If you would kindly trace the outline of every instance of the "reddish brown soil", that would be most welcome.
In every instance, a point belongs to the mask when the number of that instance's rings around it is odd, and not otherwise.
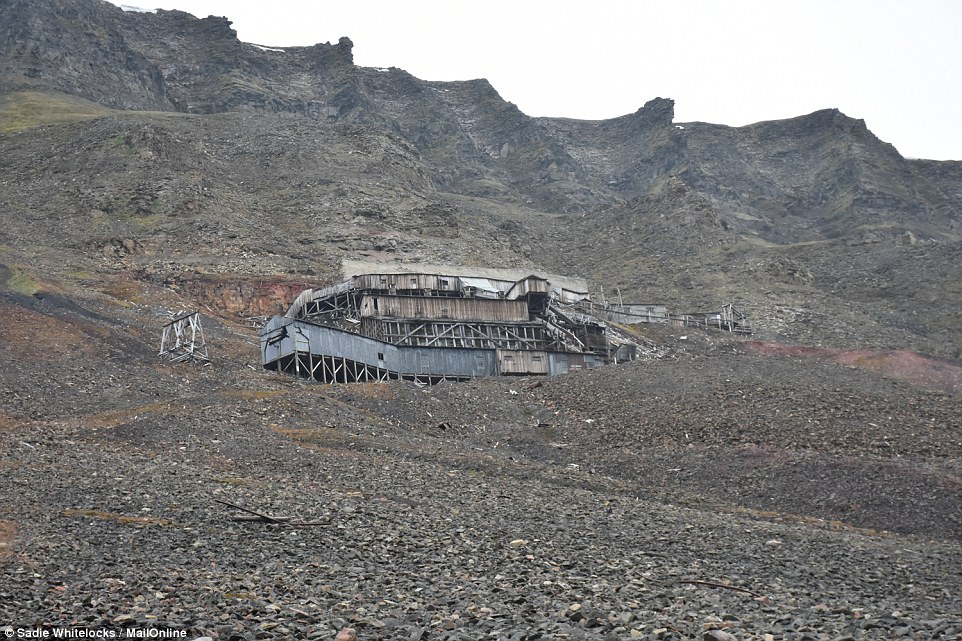
[[[920,387],[956,394],[962,394],[962,361],[939,357],[929,356],[906,350],[848,350],[795,345],[761,341],[750,341],[745,344],[756,353],[776,355],[807,357],[830,361],[854,367],[876,371],[893,378],[905,381]]]
[[[89,337],[83,328],[74,323],[11,304],[0,302],[0,342],[11,356],[19,360],[44,361],[57,361],[65,359],[71,354],[92,354]]]

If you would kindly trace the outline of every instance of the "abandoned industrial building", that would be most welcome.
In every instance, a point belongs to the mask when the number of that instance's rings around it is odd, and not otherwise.
[[[585,280],[507,270],[453,269],[381,273],[366,264],[367,273],[356,273],[337,285],[302,291],[284,315],[272,317],[259,333],[263,367],[326,383],[339,383],[406,379],[428,384],[479,377],[513,375],[556,375],[635,358],[639,345],[623,333],[613,331],[606,319],[618,322],[672,322],[663,306],[622,307],[616,312],[606,305],[594,310]]]
[[[603,324],[583,314],[562,309],[587,297],[587,293],[552,285],[548,279],[533,274],[515,280],[452,274],[407,273],[356,275],[334,286],[303,291],[284,316],[273,317],[260,333],[264,367],[324,382],[378,381],[402,378],[426,383],[502,375],[549,375],[598,366],[619,358],[632,358],[630,345],[612,347]]]

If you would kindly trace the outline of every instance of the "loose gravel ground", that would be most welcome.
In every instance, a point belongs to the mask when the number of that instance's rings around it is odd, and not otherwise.
[[[953,639],[962,637],[962,538],[951,516],[960,510],[957,399],[834,364],[753,356],[707,343],[669,358],[552,379],[501,379],[423,388],[407,382],[329,387],[302,383],[228,362],[204,367],[161,365],[114,369],[113,393],[99,395],[75,368],[64,370],[85,397],[73,413],[71,394],[56,393],[46,381],[17,377],[4,365],[3,394],[22,400],[0,420],[0,624],[123,629],[169,628],[215,639],[333,639],[340,629],[354,627],[360,639],[676,639],[711,638],[760,639]],[[883,433],[835,434],[829,424],[862,425],[879,412],[893,415]],[[233,520],[242,514],[219,500],[306,525]],[[770,420],[808,411],[821,425],[806,432],[807,419]],[[801,371],[811,375],[807,384],[788,385]],[[890,448],[874,445],[883,435]]]

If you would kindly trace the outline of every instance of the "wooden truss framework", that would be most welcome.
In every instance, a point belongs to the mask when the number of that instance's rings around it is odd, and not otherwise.
[[[176,362],[194,361],[203,363],[210,362],[208,351],[201,323],[200,313],[196,312],[188,312],[177,316],[164,325],[161,342],[159,357]]]
[[[720,311],[687,313],[643,314],[623,314],[634,318],[636,323],[651,322],[668,322],[677,326],[707,329],[716,329],[742,335],[752,335],[753,331],[746,314],[735,309],[732,303],[726,303]],[[577,303],[574,308],[582,312],[591,313],[592,304]]]
[[[732,304],[728,303],[724,305],[721,311],[715,312],[676,315],[669,314],[670,320],[676,324],[688,327],[712,328],[742,335],[752,335],[752,329],[745,314],[736,310]]]
[[[598,339],[551,304],[548,296],[531,296],[529,302],[543,313],[550,308],[556,318],[545,322],[512,323],[440,318],[403,318],[391,316],[361,317],[359,307],[361,296],[370,290],[346,289],[305,301],[293,317],[316,324],[336,327],[399,346],[435,347],[605,353],[606,346],[597,345]],[[457,296],[452,292],[444,292],[415,290],[390,290],[390,295]],[[600,341],[604,343],[604,330],[600,329]]]
[[[270,369],[327,384],[362,382],[380,382],[392,380],[408,380],[427,385],[431,385],[446,381],[465,381],[471,377],[409,372],[397,372],[385,368],[368,365],[364,363],[343,357],[315,354],[309,351],[298,350],[292,354],[264,365]]]
[[[436,319],[425,320],[386,318],[362,318],[361,333],[369,337],[399,346],[477,348],[483,349],[526,350],[544,351],[558,349],[556,342],[549,339],[541,323],[513,323],[509,324],[473,321],[442,320]]]
[[[297,314],[297,318],[320,324],[328,324],[340,318],[350,318],[355,319],[359,317],[357,292],[350,290],[339,292],[329,297],[315,299],[307,302]]]

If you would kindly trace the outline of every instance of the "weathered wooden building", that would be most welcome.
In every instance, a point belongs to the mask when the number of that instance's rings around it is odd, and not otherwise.
[[[599,366],[611,361],[614,355],[603,324],[590,316],[570,313],[569,305],[588,299],[587,288],[569,278],[561,287],[543,275],[529,275],[511,280],[502,272],[489,271],[471,275],[432,273],[363,273],[326,288],[306,290],[299,295],[284,316],[273,317],[259,333],[263,367],[327,383],[408,379],[427,383],[500,375],[550,375]]]

